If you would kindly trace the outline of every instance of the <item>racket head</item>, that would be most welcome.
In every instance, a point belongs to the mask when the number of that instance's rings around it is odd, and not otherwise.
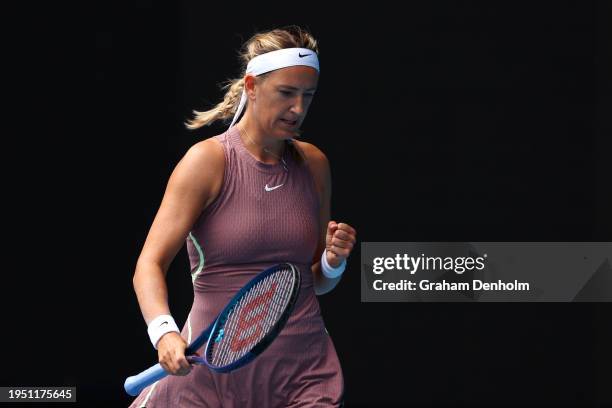
[[[211,369],[217,372],[228,372],[246,364],[264,351],[267,347],[281,331],[290,315],[293,307],[298,298],[301,281],[300,271],[295,265],[288,263],[282,263],[269,268],[260,273],[243,287],[232,299],[221,312],[213,325],[204,354],[204,362]]]

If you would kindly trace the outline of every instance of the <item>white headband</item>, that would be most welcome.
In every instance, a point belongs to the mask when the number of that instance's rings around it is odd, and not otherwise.
[[[309,66],[316,69],[319,72],[320,71],[318,58],[316,53],[310,49],[300,48],[286,48],[259,55],[249,61],[245,74],[252,74],[256,76],[275,70],[292,66]],[[234,124],[242,112],[247,101],[246,90],[243,90],[240,102],[230,126],[230,129]]]

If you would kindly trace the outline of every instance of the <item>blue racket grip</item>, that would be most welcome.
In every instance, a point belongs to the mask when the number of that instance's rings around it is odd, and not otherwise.
[[[134,396],[138,395],[141,391],[149,385],[167,376],[168,374],[159,363],[146,370],[134,376],[128,377],[125,382],[124,385],[125,390],[129,395]]]
[[[149,385],[167,376],[168,374],[159,363],[136,375],[127,378],[124,384],[124,388],[129,395],[134,396],[138,395],[141,391]],[[198,356],[187,356],[186,358],[190,364],[197,364],[202,365],[206,363],[203,358]]]
[[[159,363],[136,375],[127,378],[124,384],[124,388],[127,393],[132,396],[136,396],[145,388],[149,385],[167,376],[168,374]],[[204,359],[193,354],[205,343],[213,328],[216,321],[216,318],[203,333],[201,333],[185,351],[188,362],[192,364],[205,364]]]

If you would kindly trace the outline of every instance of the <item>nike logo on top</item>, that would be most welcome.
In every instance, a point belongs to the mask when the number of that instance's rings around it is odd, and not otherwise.
[[[165,324],[169,324],[167,323],[169,322],[165,321],[163,322],[158,326],[160,327]]]
[[[303,54],[299,53],[299,57],[302,58],[306,56],[310,55],[312,54],[307,54],[301,55]]]
[[[265,191],[270,192],[268,191],[272,191],[284,185],[284,183],[273,187],[268,187],[267,183],[265,186]]]

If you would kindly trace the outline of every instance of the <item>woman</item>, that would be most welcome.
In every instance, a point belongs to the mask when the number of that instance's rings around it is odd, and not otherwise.
[[[134,279],[135,290],[153,345],[157,348],[160,364],[172,375],[145,389],[132,403],[131,407],[234,407],[341,406],[343,391],[342,371],[332,342],[324,326],[316,296],[332,290],[339,281],[348,257],[356,241],[356,232],[349,224],[330,221],[331,178],[328,161],[323,153],[311,144],[294,140],[305,117],[317,87],[319,71],[316,40],[308,33],[294,26],[253,35],[245,44],[242,56],[245,67],[245,76],[230,83],[223,101],[210,111],[198,112],[188,127],[195,129],[221,119],[234,119],[225,133],[195,144],[176,166],[137,263]],[[271,265],[285,261],[296,264],[301,271],[302,285],[297,303],[284,329],[264,353],[248,365],[228,374],[217,374],[202,366],[190,366],[184,355],[185,348],[215,317],[238,289],[256,274]],[[169,313],[165,272],[186,238],[194,288],[194,303],[181,334]]]

